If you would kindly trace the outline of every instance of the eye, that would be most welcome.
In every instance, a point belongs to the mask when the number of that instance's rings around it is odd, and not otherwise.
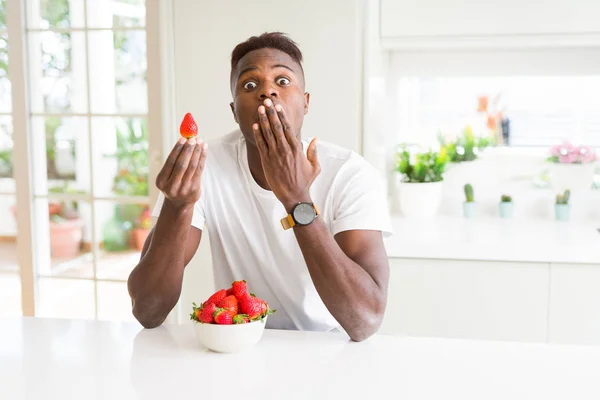
[[[243,85],[243,88],[246,90],[251,90],[253,89],[257,86],[255,82],[249,81]]]
[[[278,78],[276,82],[277,82],[278,85],[282,85],[283,86],[288,85],[290,84],[290,80],[288,78],[282,77],[280,78]]]

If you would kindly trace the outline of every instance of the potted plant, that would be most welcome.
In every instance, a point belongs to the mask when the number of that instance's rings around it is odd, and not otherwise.
[[[590,190],[593,182],[595,165],[594,164],[597,158],[594,150],[587,146],[574,146],[569,142],[565,141],[560,145],[553,146],[550,151],[552,155],[546,160],[550,162],[550,171],[553,189],[560,192],[567,190]]]
[[[64,201],[56,203],[49,202],[49,212],[50,248],[52,257],[61,258],[72,258],[79,255],[83,237],[83,227],[84,223],[79,213],[77,202],[73,201]],[[83,193],[82,191],[74,190],[68,187],[68,181],[65,181],[65,186],[50,188],[49,191],[55,193]]]
[[[555,216],[556,220],[561,221],[568,221],[570,217],[570,206],[569,202],[570,196],[570,190],[566,189],[563,194],[556,194],[555,212]]]
[[[471,218],[475,217],[476,213],[477,205],[474,200],[474,193],[473,188],[471,184],[465,184],[464,189],[465,197],[465,201],[463,204],[463,214],[465,218]]]
[[[79,255],[83,236],[83,221],[80,217],[75,203],[57,202],[49,202],[48,208],[49,222],[50,248],[51,256],[57,258],[72,258]],[[11,210],[15,219],[17,218],[16,207],[12,205]]]
[[[146,239],[149,233],[151,226],[151,214],[149,206],[146,206],[144,210],[136,222],[135,228],[132,231],[132,236],[136,250],[140,252],[143,248]]]
[[[399,188],[399,196],[400,208],[403,214],[408,217],[412,217],[429,219],[435,216],[441,204],[443,177],[445,167],[448,161],[445,149],[443,148],[438,152],[432,150],[422,151],[416,148],[408,149],[407,146],[402,146],[401,150],[397,153],[397,163],[396,170],[401,174],[401,178]]]
[[[501,195],[501,200],[499,204],[499,213],[501,218],[508,219],[512,218],[513,214],[513,206],[512,197],[508,195]]]
[[[472,127],[467,125],[460,136],[453,137],[451,136],[443,136],[440,132],[438,135],[438,140],[441,146],[445,148],[450,163],[454,163],[467,162],[476,160],[482,151],[493,144],[493,139],[490,137],[475,137]]]
[[[148,133],[146,120],[139,121],[129,120],[117,127],[117,152],[105,156],[116,159],[118,171],[113,180],[113,190],[114,195],[131,197],[148,195]],[[121,235],[128,235],[128,247],[141,250],[147,234],[146,223],[144,214],[148,208],[147,204],[135,204],[120,204],[116,206],[115,216],[109,223],[109,227],[105,229],[104,242],[109,245],[104,248],[108,251],[119,251],[124,250]],[[119,244],[114,246],[110,244]]]

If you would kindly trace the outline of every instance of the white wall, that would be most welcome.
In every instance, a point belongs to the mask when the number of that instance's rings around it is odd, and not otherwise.
[[[600,32],[600,3],[596,0],[515,0],[422,0],[417,2],[409,0],[381,0],[382,36],[387,37],[479,36],[503,35],[570,34]]]
[[[311,108],[305,120],[303,135],[316,136],[356,150],[361,150],[362,54],[361,0],[331,0],[326,2],[313,0],[296,3],[271,0],[246,1],[242,0],[219,2],[203,0],[175,0],[175,43],[177,99],[177,115],[182,116],[187,112],[193,112],[199,125],[200,137],[211,138],[225,134],[236,127],[228,104],[232,101],[229,85],[230,55],[235,45],[253,35],[278,30],[289,34],[298,44],[303,53],[307,88],[311,95]]]
[[[270,0],[245,1],[241,0],[217,2],[204,0],[174,0],[174,36],[176,103],[177,118],[181,118],[188,111],[194,115],[199,127],[199,136],[206,139],[218,137],[236,128],[229,105],[232,99],[229,86],[230,54],[236,44],[266,31],[283,31],[296,41],[303,52],[307,91],[311,93],[310,111],[305,120],[303,135],[317,137],[360,152],[362,134],[363,46],[362,39],[364,2],[360,0],[344,0],[289,2]],[[179,319],[186,319],[189,314],[192,301],[203,301],[213,288],[208,237],[204,234],[200,248],[186,270],[183,292],[179,308]],[[173,126],[173,143],[178,135],[177,127]]]

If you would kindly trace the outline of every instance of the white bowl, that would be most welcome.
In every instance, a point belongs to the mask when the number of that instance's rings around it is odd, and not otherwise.
[[[241,324],[223,325],[202,323],[193,321],[196,336],[203,345],[214,352],[225,353],[234,353],[246,350],[257,344],[261,339],[267,320],[267,316],[261,321],[256,321],[245,324]]]

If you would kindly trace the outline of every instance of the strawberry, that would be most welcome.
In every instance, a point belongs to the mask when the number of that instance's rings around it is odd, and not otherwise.
[[[216,304],[218,308],[222,308],[231,311],[234,315],[238,313],[238,301],[234,295],[231,295],[226,297],[222,300]]]
[[[180,135],[187,139],[194,137],[198,134],[198,127],[191,113],[186,113],[181,123],[180,128]]]
[[[232,285],[233,293],[238,301],[242,299],[247,293],[247,287],[245,279],[240,281],[234,281]]]
[[[229,296],[234,295],[234,293],[233,288],[229,288],[228,290],[227,288],[226,295]]]
[[[261,314],[263,315],[267,313],[269,309],[268,305],[265,300],[259,299],[258,299],[261,305]]]
[[[249,322],[249,316],[245,314],[238,314],[233,317],[233,324],[244,324]]]
[[[208,298],[208,300],[203,303],[204,308],[205,307],[210,304],[215,304],[215,305],[226,297],[226,290],[223,289],[218,291]]]
[[[200,306],[199,308],[195,303],[191,303],[193,304],[193,310],[191,314],[190,315],[190,319],[192,320],[199,321],[199,318],[202,311],[202,307]]]
[[[221,308],[217,308],[215,312],[214,313],[214,319],[217,325],[218,324],[224,325],[228,325],[232,324],[233,318],[235,314],[228,310]]]
[[[209,304],[203,308],[199,318],[199,321],[204,323],[208,323],[210,324],[214,322],[214,319],[213,314],[216,312],[217,308],[215,304],[211,303]]]
[[[247,314],[251,319],[261,315],[262,311],[262,305],[259,299],[247,293],[240,301],[240,309],[243,314]]]

